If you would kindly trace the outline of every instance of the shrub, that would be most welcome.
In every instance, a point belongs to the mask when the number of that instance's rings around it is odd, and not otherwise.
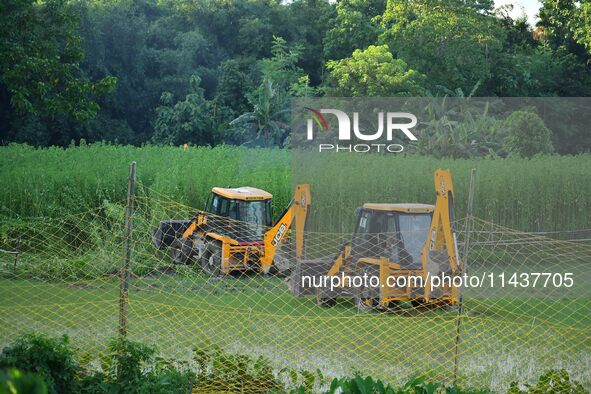
[[[112,340],[108,348],[108,353],[101,357],[101,371],[84,368],[75,362],[72,349],[67,336],[55,338],[37,334],[28,334],[17,338],[11,346],[4,348],[0,356],[0,368],[16,368],[34,374],[37,378],[11,370],[0,375],[0,394],[2,394],[3,382],[10,382],[18,388],[17,393],[85,393],[89,394],[110,393],[142,394],[147,393],[187,393],[191,391],[195,376],[188,367],[182,368],[182,363],[178,363],[156,356],[156,348],[140,343],[119,339]],[[43,391],[44,381],[47,389]]]
[[[77,374],[80,370],[79,366],[75,363],[72,350],[67,336],[53,338],[39,334],[26,334],[16,339],[12,345],[3,349],[0,355],[0,368],[4,369],[11,368],[16,368],[20,370],[33,373],[43,379],[47,385],[47,393],[78,393]]]
[[[524,390],[520,389],[518,382],[512,382],[508,391],[508,394],[583,394],[587,392],[579,382],[570,379],[569,373],[565,370],[550,370],[543,374],[535,384],[531,385],[526,384]]]
[[[402,386],[393,386],[370,376],[364,377],[357,373],[352,376],[333,379],[329,387],[326,378],[318,371],[314,373],[284,368],[278,374],[287,373],[286,384],[279,380],[269,362],[263,356],[255,359],[245,355],[227,354],[218,347],[210,345],[194,349],[195,372],[184,362],[173,361],[157,356],[156,347],[119,338],[110,341],[107,354],[101,356],[101,367],[100,371],[83,367],[74,361],[72,349],[67,336],[52,338],[42,335],[30,334],[18,337],[11,346],[4,348],[0,356],[0,368],[8,368],[4,372],[0,370],[0,394],[30,393],[35,394],[75,392],[89,394],[121,393],[130,394],[208,392],[220,391],[250,393],[286,393],[285,385],[290,386],[292,394],[302,394],[322,390],[327,394],[366,394],[481,394],[489,392],[481,389],[463,389],[430,381],[421,376],[412,379]],[[508,394],[585,394],[585,390],[579,382],[571,379],[565,370],[550,370],[542,375],[536,383],[521,389],[518,383],[511,382]]]
[[[30,373],[24,373],[16,369],[11,369],[7,371],[0,371],[0,394],[44,394],[48,393],[46,384],[41,378]]]
[[[283,389],[283,385],[277,380],[273,373],[273,370],[268,361],[262,357],[255,359],[245,355],[237,355],[224,353],[219,347],[213,346],[206,350],[197,348],[194,349],[194,359],[198,366],[198,370],[196,388],[206,391],[215,388],[223,387],[230,388],[238,392],[259,393],[266,393],[275,390]]]
[[[173,362],[164,358],[156,356],[156,348],[148,345],[119,338],[111,341],[108,348],[108,354],[101,359],[102,372],[96,372],[84,378],[81,385],[83,393],[125,393],[129,394],[160,393],[187,393],[191,391],[194,379],[194,373],[185,368],[177,368]]]
[[[552,153],[554,150],[551,140],[552,133],[545,125],[543,121],[537,114],[523,111],[515,111],[505,119],[505,125],[507,129],[507,136],[505,140],[505,149],[510,154],[530,158],[537,154]]]
[[[334,379],[327,394],[332,394],[339,392],[346,394],[360,394],[364,393],[387,394],[432,394],[436,392],[442,392],[442,385],[437,383],[429,382],[423,377],[419,377],[409,380],[404,386],[395,388],[389,384],[387,384],[378,379],[374,379],[370,376],[363,378],[360,374],[356,374],[352,377],[347,377],[340,379]]]

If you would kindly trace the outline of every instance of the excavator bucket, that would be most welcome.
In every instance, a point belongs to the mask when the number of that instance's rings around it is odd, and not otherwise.
[[[180,238],[186,229],[188,228],[192,221],[190,218],[186,220],[171,220],[161,221],[158,227],[151,231],[151,236],[152,242],[154,246],[158,249],[162,249],[171,245],[175,239]]]
[[[318,258],[320,259],[308,260],[298,260],[295,265],[291,273],[288,284],[288,287],[293,296],[315,296],[317,291],[308,278],[320,278],[326,275],[333,263],[333,259],[329,258]]]

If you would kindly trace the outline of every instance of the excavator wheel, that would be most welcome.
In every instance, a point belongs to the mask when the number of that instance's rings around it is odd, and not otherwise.
[[[412,299],[411,302],[412,307],[415,308],[423,307],[427,305],[427,304],[424,300],[420,299]]]
[[[185,238],[176,238],[172,243],[169,250],[169,254],[171,258],[175,264],[187,264],[189,261],[193,253],[192,246],[192,242]]]
[[[269,274],[275,277],[286,277],[290,275],[292,270],[292,263],[293,259],[290,259],[285,253],[279,252],[274,256],[273,263],[270,268]]]
[[[379,302],[378,299],[372,298],[365,298],[359,295],[355,297],[355,305],[359,311],[371,311],[371,312],[380,310],[379,306]]]
[[[201,258],[201,264],[203,272],[212,276],[222,276],[222,271],[221,267],[222,263],[221,259],[222,253],[222,244],[218,241],[210,241],[206,246],[203,254]]]
[[[316,301],[317,305],[324,307],[332,307],[336,305],[336,299],[334,298],[329,297],[325,294],[325,290],[320,287],[316,287]]]
[[[423,308],[427,310],[431,310],[440,309],[447,310],[448,304],[446,303],[437,302],[435,301],[427,302],[423,299],[414,299],[412,300],[411,301],[411,305],[415,308]]]
[[[359,311],[376,311],[380,310],[379,304],[379,300],[374,293],[371,288],[362,286],[356,289],[354,299],[355,305]],[[368,277],[374,274],[371,267],[363,266],[360,269],[360,275],[367,275]]]

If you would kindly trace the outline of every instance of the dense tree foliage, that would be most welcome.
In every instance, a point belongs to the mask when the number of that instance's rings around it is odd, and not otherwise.
[[[357,97],[368,96],[421,96],[424,92],[424,87],[425,76],[417,71],[409,69],[407,64],[402,59],[394,58],[387,45],[377,46],[370,45],[366,50],[362,51],[358,49],[354,51],[352,57],[340,60],[329,61],[326,66],[334,79],[330,93],[339,96],[353,96]]]
[[[76,32],[75,14],[71,12],[65,0],[49,0],[37,5],[33,0],[5,0],[0,3],[0,99],[3,103],[0,112],[0,120],[3,124],[13,126],[8,130],[3,130],[2,137],[36,143],[59,143],[60,139],[55,139],[48,135],[40,136],[29,128],[43,128],[42,121],[49,122],[59,116],[66,115],[77,121],[81,121],[95,117],[98,107],[93,97],[107,92],[114,87],[115,79],[109,76],[92,82],[84,78],[79,62],[83,57],[80,38]]]
[[[588,49],[586,50],[591,52],[591,2],[587,0],[588,1],[582,1],[580,7],[580,18],[574,18],[577,22],[574,31],[574,35],[577,42],[585,46]]]
[[[460,88],[465,91],[469,91],[479,83],[491,78],[495,60],[499,54],[505,35],[497,19],[476,11],[474,7],[458,1],[422,0],[389,1],[382,22],[385,30],[382,39],[388,43],[396,56],[408,62],[411,68],[414,68],[428,76],[426,83],[431,90],[439,90],[443,88]]]
[[[505,141],[506,149],[510,154],[514,154],[518,156],[531,157],[540,153],[551,153],[554,149],[551,140],[551,132],[545,125],[542,119],[536,113],[521,111],[515,111],[505,119],[508,134]]]
[[[80,139],[138,144],[145,143],[216,145],[222,143],[287,146],[288,142],[290,97],[321,95],[360,96],[474,95],[479,96],[591,96],[591,1],[543,0],[538,27],[531,27],[525,19],[512,19],[505,8],[495,9],[493,0],[243,0],[82,0],[5,0],[0,3],[0,143],[27,142],[36,145],[67,145]],[[487,134],[475,136],[484,144],[478,147],[460,144],[460,151],[449,153],[456,138],[434,127],[429,133],[425,147],[436,147],[441,155],[478,155],[491,150],[506,155],[504,142]],[[588,145],[565,142],[564,131],[551,129],[555,150],[561,154],[588,151]],[[569,141],[585,138],[581,135],[569,135]],[[464,135],[475,137],[473,129]]]

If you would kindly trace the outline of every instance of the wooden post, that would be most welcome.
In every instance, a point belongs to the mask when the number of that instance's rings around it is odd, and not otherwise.
[[[131,258],[132,244],[133,215],[136,177],[136,162],[134,161],[130,164],[129,171],[128,184],[127,201],[125,217],[124,242],[124,251],[123,260],[120,272],[120,284],[119,307],[119,335],[124,339],[128,329],[128,297],[129,275],[129,267]]]
[[[471,173],[468,200],[466,223],[465,228],[465,236],[462,254],[462,274],[467,275],[468,259],[469,243],[473,217],[472,215],[475,190],[476,174],[476,169],[472,168]],[[461,289],[459,299],[457,319],[454,352],[454,369],[453,373],[454,377],[454,385],[457,385],[459,362],[459,349],[461,330],[461,320],[463,312],[463,292]]]

